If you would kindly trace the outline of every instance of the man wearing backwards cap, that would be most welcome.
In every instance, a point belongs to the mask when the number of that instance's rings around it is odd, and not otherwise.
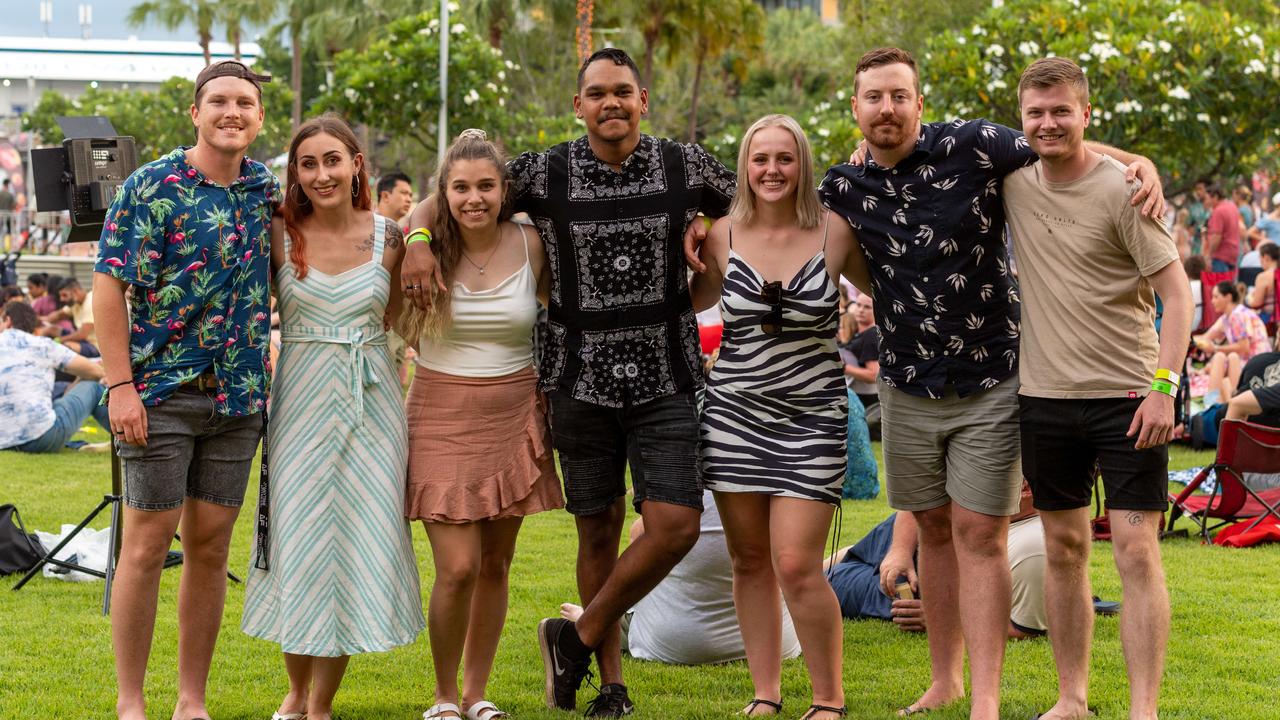
[[[269,379],[269,324],[268,287],[270,220],[281,198],[277,181],[266,167],[244,156],[262,126],[261,83],[271,80],[232,60],[207,66],[196,79],[194,101],[189,110],[197,140],[139,168],[125,182],[106,216],[94,276],[94,310],[108,388],[110,428],[123,464],[125,502],[122,545],[113,591],[112,633],[118,684],[117,715],[123,720],[144,720],[144,677],[153,634],[160,575],[168,548],[180,524],[185,559],[178,599],[179,632],[178,693],[173,720],[205,719],[206,684],[224,604],[228,547],[260,435]]]

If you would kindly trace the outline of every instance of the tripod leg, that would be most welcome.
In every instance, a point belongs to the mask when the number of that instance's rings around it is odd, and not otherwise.
[[[104,591],[102,605],[102,614],[107,617],[110,613],[111,597],[116,564],[118,563],[121,513],[121,505],[122,499],[118,496],[113,496],[115,501],[112,506],[110,531],[109,536],[109,545],[106,568]]]
[[[121,541],[122,499],[122,467],[116,443],[113,438],[111,445],[111,475],[113,504],[112,508],[103,600],[102,605],[102,614],[107,617],[110,613],[111,597],[116,565],[118,561]]]
[[[112,503],[113,496],[107,495],[91,513],[70,533],[54,548],[50,551],[14,586],[13,590],[16,591],[20,589],[31,579],[47,564],[68,544],[108,505]]]

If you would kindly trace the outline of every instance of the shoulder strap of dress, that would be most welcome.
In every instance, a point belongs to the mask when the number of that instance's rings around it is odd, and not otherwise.
[[[522,223],[515,223],[519,229],[522,238],[526,259],[526,264],[530,263],[529,249],[525,225]]]
[[[385,239],[386,225],[387,219],[375,212],[374,214],[373,233],[374,237],[372,257],[380,263],[383,258]]]
[[[831,211],[827,210],[825,214],[824,229],[823,241],[822,248],[824,252],[827,241]]]

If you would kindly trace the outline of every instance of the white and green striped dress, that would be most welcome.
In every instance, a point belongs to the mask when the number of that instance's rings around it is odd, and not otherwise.
[[[388,350],[382,322],[390,291],[390,275],[381,263],[386,219],[375,215],[372,260],[332,277],[311,267],[301,281],[288,261],[279,269],[277,284],[283,345],[275,375],[270,411],[270,528],[268,548],[269,572],[250,566],[242,628],[247,634],[279,643],[285,653],[328,657],[384,650],[411,643],[424,626],[416,561],[404,512],[407,453],[407,428],[398,376]]]

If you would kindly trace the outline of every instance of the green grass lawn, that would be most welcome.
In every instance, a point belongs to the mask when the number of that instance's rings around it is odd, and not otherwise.
[[[1280,545],[1240,550],[1203,546],[1195,539],[1175,539],[1163,544],[1173,610],[1173,628],[1161,701],[1162,718],[1280,718],[1275,702],[1280,672]],[[113,717],[114,680],[108,620],[100,615],[101,583],[70,583],[37,578],[20,592],[0,591],[0,720]],[[527,520],[512,570],[511,609],[490,689],[490,698],[518,718],[566,718],[542,707],[541,668],[534,632],[537,621],[574,596],[573,566],[576,543],[571,517],[552,511]],[[912,701],[928,682],[927,646],[922,636],[904,635],[882,621],[844,623],[844,680],[851,717],[890,717],[894,709]],[[109,489],[109,458],[68,452],[40,458],[0,451],[1,502],[15,502],[30,528],[48,530],[79,521]],[[230,586],[224,626],[210,682],[210,708],[215,720],[267,720],[287,687],[278,646],[245,636],[238,630],[244,594],[242,584]],[[626,659],[624,672],[640,718],[728,718],[752,696],[746,663],[694,667],[668,666]],[[431,661],[425,633],[409,648],[354,658],[334,709],[345,720],[396,718],[412,720],[431,704]],[[1053,704],[1056,680],[1048,642],[1039,640],[1011,644],[1006,662],[1002,716],[1025,719]],[[165,571],[155,644],[147,677],[151,717],[168,719],[175,696],[176,592],[179,570]],[[1115,618],[1098,618],[1092,666],[1091,699],[1104,718],[1125,718],[1127,689]],[[884,500],[845,503],[841,543],[853,542],[890,512]],[[798,717],[810,698],[803,663],[798,659],[785,663],[783,681],[788,717]],[[1095,592],[1116,600],[1121,593],[1107,545],[1098,545],[1091,565]],[[241,513],[232,548],[232,568],[239,573],[247,567],[253,531],[252,512]],[[426,601],[432,570],[424,531],[413,529]],[[1174,450],[1173,468],[1211,462],[1212,453]],[[964,704],[929,716],[942,719],[968,717]],[[256,499],[256,477],[248,494]]]

